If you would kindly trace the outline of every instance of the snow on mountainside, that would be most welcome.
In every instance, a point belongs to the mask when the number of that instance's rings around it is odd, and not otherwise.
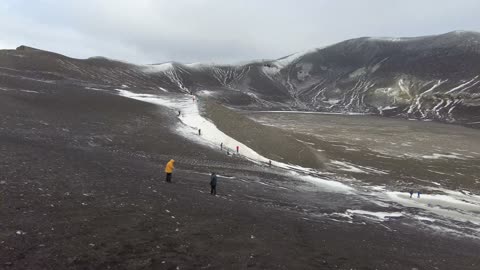
[[[0,52],[0,65],[1,87],[8,87],[14,77],[27,81],[35,79],[57,83],[70,83],[101,86],[105,88],[125,86],[154,93],[167,91],[189,93],[206,93],[225,104],[243,109],[298,110],[333,112],[373,113],[386,116],[395,116],[452,122],[475,126],[480,122],[480,34],[475,32],[456,31],[441,35],[409,38],[375,38],[367,37],[348,40],[323,48],[297,53],[275,60],[258,60],[235,65],[222,65],[197,63],[187,64],[172,62],[155,65],[135,65],[103,58],[80,60],[26,47],[20,47],[16,50],[5,50]]]

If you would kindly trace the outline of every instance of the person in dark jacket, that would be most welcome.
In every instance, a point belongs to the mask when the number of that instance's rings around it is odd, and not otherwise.
[[[211,195],[216,195],[216,189],[217,181],[217,177],[215,172],[212,172],[211,175],[211,179],[210,183],[211,189]]]

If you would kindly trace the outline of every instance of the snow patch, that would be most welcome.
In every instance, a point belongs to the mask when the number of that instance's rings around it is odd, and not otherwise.
[[[377,108],[382,111],[385,110],[389,110],[396,109],[399,107],[397,106],[389,106],[391,105],[383,107],[382,106]]]
[[[21,90],[19,91],[30,93],[34,93],[38,94],[39,92],[38,91],[28,90]]]
[[[262,68],[263,73],[268,76],[270,76],[278,74],[281,70],[281,68],[277,66],[273,65],[264,65]]]
[[[351,163],[334,160],[331,160],[330,163],[335,165],[334,166],[335,168],[339,170],[352,172],[357,173],[371,174],[370,173],[380,174],[384,175],[389,174],[388,172],[377,169],[371,167],[356,165],[355,166]],[[351,150],[355,151],[357,149],[351,149],[347,148],[347,150]]]
[[[361,76],[366,74],[367,73],[367,69],[364,67],[362,67],[358,69],[349,74],[349,78],[353,78]]]
[[[351,193],[355,190],[353,188],[347,185],[340,182],[321,178],[309,175],[301,175],[295,172],[291,172],[295,177],[305,181],[313,183],[317,185],[325,190],[330,192],[343,193]]]
[[[91,87],[85,87],[85,89],[90,90],[97,91],[101,91],[105,92],[109,90],[97,88]]]
[[[433,222],[437,221],[435,219],[421,216],[415,216],[415,219],[422,221],[426,221]]]
[[[438,195],[422,194],[420,198],[410,198],[410,194],[403,192],[386,192],[387,196],[393,201],[406,207],[412,207],[422,209],[440,216],[446,217],[446,218],[467,223],[470,222],[480,226],[480,216],[477,214],[480,213],[480,204],[465,201],[446,195]],[[480,227],[478,227],[477,231],[480,231]],[[473,200],[477,200],[474,196]]]
[[[211,96],[215,95],[216,92],[215,91],[207,90],[199,90],[201,91],[197,92],[198,95],[203,96]]]
[[[166,62],[168,63],[149,65],[141,66],[143,71],[148,73],[152,73],[163,72],[170,70],[174,68],[173,63],[169,62]]]
[[[423,37],[370,37],[367,39],[374,41],[380,41],[397,42],[402,42],[416,40],[425,38]]]
[[[352,210],[348,209],[346,212],[347,214],[360,215],[369,217],[373,218],[372,217],[378,220],[385,221],[390,219],[391,218],[397,218],[402,216],[404,215],[400,212],[374,212],[362,210]]]
[[[215,66],[217,65],[214,63],[207,64],[209,63],[194,62],[196,63],[183,64],[184,66],[194,69],[201,69],[210,67]]]
[[[443,154],[438,153],[434,153],[431,155],[426,155],[420,156],[424,159],[438,159],[447,158],[458,159],[465,160],[466,158],[462,155],[457,153]]]
[[[325,101],[323,101],[332,105],[338,104],[341,100],[342,99],[329,99]]]
[[[335,160],[331,160],[330,163],[336,165],[337,169],[344,171],[346,171],[358,173],[368,173],[365,171],[361,170],[361,169],[354,166],[349,163]]]
[[[384,186],[370,186],[370,188],[376,191],[385,191],[386,189],[386,187]]]

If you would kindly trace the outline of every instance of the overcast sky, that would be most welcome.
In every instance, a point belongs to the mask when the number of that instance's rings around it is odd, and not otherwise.
[[[14,48],[22,44],[81,58],[99,55],[137,63],[157,63],[173,60],[186,63],[193,62],[211,62],[230,63],[244,60],[277,58],[299,51],[327,45],[347,39],[364,36],[415,36],[445,33],[454,30],[480,31],[480,0],[326,0],[77,0],[0,0],[0,48]]]

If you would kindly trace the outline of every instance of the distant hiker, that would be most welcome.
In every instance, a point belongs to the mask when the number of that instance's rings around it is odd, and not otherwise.
[[[236,146],[236,151],[238,155],[239,152],[239,146]]]
[[[201,129],[198,129],[198,134],[200,137],[201,133]]]
[[[223,141],[220,145],[221,149],[222,151],[223,149]]]
[[[181,111],[179,109],[178,114],[179,117],[181,115]]]
[[[210,183],[211,189],[211,195],[216,195],[216,189],[217,181],[217,177],[215,172],[212,172],[211,174],[211,178],[209,179],[211,179]]]
[[[270,159],[269,161],[269,165],[271,168],[272,164],[272,161]]]
[[[419,191],[418,190],[417,197],[417,198],[421,198],[420,197],[421,192]]]
[[[171,183],[172,175],[174,168],[174,164],[175,160],[171,159],[167,164],[165,168],[166,178],[166,182]]]
[[[408,193],[410,193],[410,198],[412,198],[413,194],[413,190],[412,190]]]
[[[227,149],[227,155],[230,155],[229,149]]]

